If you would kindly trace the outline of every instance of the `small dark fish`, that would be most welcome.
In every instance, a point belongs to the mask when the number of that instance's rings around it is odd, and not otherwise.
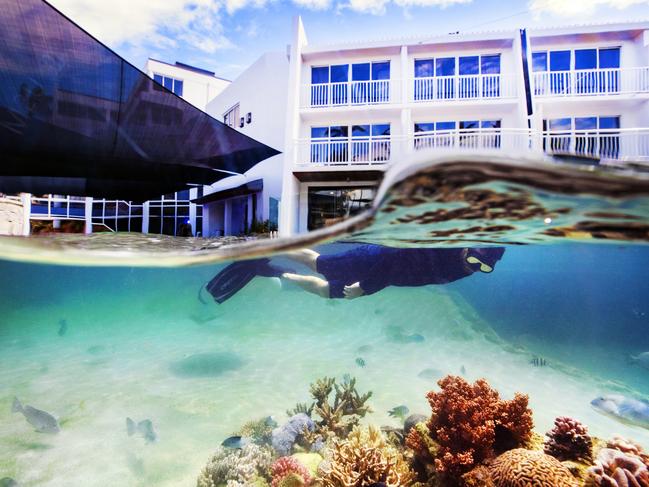
[[[146,419],[141,421],[136,424],[132,419],[127,417],[126,422],[127,432],[128,436],[132,436],[136,433],[138,433],[145,439],[146,443],[151,443],[157,441],[157,436],[153,428],[152,420]]]
[[[226,448],[233,449],[241,449],[250,444],[250,439],[239,436],[231,436],[222,442],[222,446]]]
[[[373,348],[372,347],[371,345],[362,345],[357,349],[357,353],[366,353],[371,352]]]
[[[19,484],[13,479],[8,477],[3,477],[5,478],[0,479],[0,487],[18,487]]]
[[[546,361],[545,359],[538,357],[534,357],[529,363],[534,366],[537,367],[543,367],[547,365],[548,365],[547,359]]]
[[[365,367],[366,365],[366,364],[365,360],[361,357],[357,357],[355,361],[356,364],[360,367]]]
[[[467,372],[465,367],[463,364],[460,369],[460,373],[463,375],[466,375]]]
[[[400,405],[400,406],[395,407],[388,411],[389,416],[398,418],[404,421],[409,412],[409,411],[408,407],[404,405]]]
[[[60,336],[64,336],[67,332],[68,328],[68,324],[66,320],[64,319],[63,319],[59,321],[59,326],[58,335]]]
[[[40,433],[57,434],[60,430],[59,423],[52,415],[44,411],[35,408],[29,405],[23,406],[21,402],[14,396],[12,407],[12,414],[17,412],[23,414],[28,423],[35,427],[36,431]]]

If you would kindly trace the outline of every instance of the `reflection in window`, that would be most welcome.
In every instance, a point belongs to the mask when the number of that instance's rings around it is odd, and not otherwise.
[[[240,119],[240,109],[239,104],[237,104],[231,108],[224,114],[223,118],[224,124],[230,127],[235,128],[237,127]]]
[[[182,97],[183,93],[183,80],[178,79],[154,73],[153,78],[157,83],[163,86],[168,90],[171,91],[177,95]],[[160,90],[160,87],[156,85],[153,85],[154,89]]]
[[[307,222],[308,230],[313,230],[331,225],[349,217],[353,216],[370,207],[373,200],[376,194],[376,188],[371,186],[366,186],[362,187],[345,187],[341,188],[331,187],[311,187],[308,191],[308,217]]]
[[[389,160],[391,147],[390,134],[390,124],[363,124],[350,126],[335,126],[311,127],[310,163],[340,164],[369,162],[381,162]]]
[[[620,152],[620,135],[618,130],[620,126],[620,116],[594,117],[596,116],[586,117],[564,118],[545,120],[543,122],[544,130],[549,129],[544,138],[544,150],[554,153],[573,153],[584,156],[618,159]]]

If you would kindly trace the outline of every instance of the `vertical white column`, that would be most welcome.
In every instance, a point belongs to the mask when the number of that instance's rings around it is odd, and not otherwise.
[[[92,220],[93,198],[91,197],[85,197],[84,217],[85,221],[84,234],[91,234],[93,229],[92,228]]]
[[[409,94],[412,88],[411,85],[414,81],[414,70],[412,73],[413,80],[410,79],[411,70],[409,69],[408,52],[407,46],[403,45],[400,51],[400,68],[399,73],[400,79],[399,83],[400,87],[400,98],[398,101],[402,104],[410,103]]]
[[[149,207],[150,203],[148,201],[143,203],[142,212],[142,233],[146,234],[149,233]]]
[[[200,230],[196,226],[196,215],[197,211],[196,208],[196,204],[190,202],[189,207],[189,219],[193,234],[195,235]],[[191,188],[189,192],[189,199],[192,200],[197,198],[198,193],[196,188]]]
[[[227,198],[224,202],[224,210],[223,233],[224,236],[232,234],[231,233],[232,209],[231,204],[232,200]]]
[[[300,104],[300,91],[302,83],[301,75],[302,69],[302,48],[308,43],[301,18],[297,16],[294,21],[293,40],[290,51],[286,130],[283,163],[282,194],[280,203],[281,207],[279,227],[280,236],[290,236],[297,231],[299,204],[299,183],[293,173],[293,169],[296,165],[298,153],[296,145],[300,132],[300,118],[299,114]]]
[[[23,211],[22,236],[29,236],[31,229],[30,219],[31,213],[31,193],[20,193],[20,195]]]

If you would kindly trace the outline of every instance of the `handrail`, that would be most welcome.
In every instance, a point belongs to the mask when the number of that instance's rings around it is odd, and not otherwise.
[[[539,97],[599,95],[633,93],[649,93],[649,67],[634,67],[632,68],[611,68],[577,69],[558,71],[546,71],[533,73],[534,87],[534,94]]]

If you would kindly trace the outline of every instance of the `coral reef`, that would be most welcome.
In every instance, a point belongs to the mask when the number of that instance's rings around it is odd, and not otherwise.
[[[312,477],[315,477],[317,473],[319,465],[323,462],[323,458],[320,454],[316,453],[296,453],[291,456],[301,464],[306,467],[307,470]]]
[[[588,474],[587,485],[607,487],[649,487],[649,472],[640,457],[619,450],[608,448],[604,448],[600,450],[595,465],[588,469]]]
[[[239,430],[238,435],[244,438],[250,438],[251,441],[259,445],[267,445],[271,443],[272,438],[273,422],[268,420],[270,418],[264,418],[259,420],[246,422]]]
[[[366,403],[372,395],[371,391],[361,395],[356,389],[356,379],[347,377],[339,385],[334,378],[323,377],[310,385],[310,393],[313,399],[312,404],[299,404],[291,411],[286,411],[290,415],[297,412],[314,418],[315,424],[313,434],[305,433],[304,438],[311,449],[317,451],[323,443],[334,438],[345,438],[354,427],[359,424],[359,420],[372,410]],[[333,391],[333,403],[331,397]]]
[[[373,427],[363,428],[356,426],[345,440],[336,440],[324,467],[321,467],[321,474],[318,480],[323,487],[364,487],[379,483],[388,487],[399,487],[412,485],[415,479],[414,474],[400,452],[388,444],[379,430]]]
[[[250,444],[241,449],[226,449],[219,446],[201,472],[197,481],[197,487],[219,487],[223,485],[230,487],[248,487],[252,485],[268,485],[262,477],[270,468],[272,460],[272,453],[269,448],[263,447],[254,444]]]
[[[628,454],[637,456],[642,460],[645,465],[649,466],[649,456],[640,445],[631,440],[617,436],[609,440],[606,444],[606,448],[614,449]]]
[[[315,428],[315,424],[309,416],[304,413],[298,413],[291,417],[285,425],[278,427],[272,430],[271,439],[272,446],[279,455],[283,456],[290,455],[294,445],[306,432],[312,432]]]
[[[508,451],[497,457],[489,468],[494,487],[526,487],[530,486],[541,487],[577,487],[577,482],[568,469],[555,458],[542,452],[527,450],[519,448]]]
[[[297,480],[302,483],[299,485],[309,485],[311,481],[311,477],[307,468],[296,459],[292,457],[280,457],[271,466],[272,487],[278,487],[286,477],[290,475],[299,477],[299,479],[294,479],[291,481],[294,485]]]
[[[532,413],[528,406],[528,396],[517,393],[512,401],[501,400],[499,394],[483,379],[477,380],[474,384],[470,384],[461,377],[448,375],[437,383],[441,388],[440,392],[431,391],[426,395],[433,412],[429,425],[430,435],[439,445],[435,458],[436,471],[450,478],[458,478],[475,466],[501,452],[520,446],[530,439],[532,427]]]
[[[590,461],[592,458],[592,439],[588,434],[588,430],[583,424],[576,420],[568,417],[557,417],[554,422],[554,427],[550,432],[546,433],[547,439],[544,446],[545,453],[550,455],[561,461],[572,460]]]

